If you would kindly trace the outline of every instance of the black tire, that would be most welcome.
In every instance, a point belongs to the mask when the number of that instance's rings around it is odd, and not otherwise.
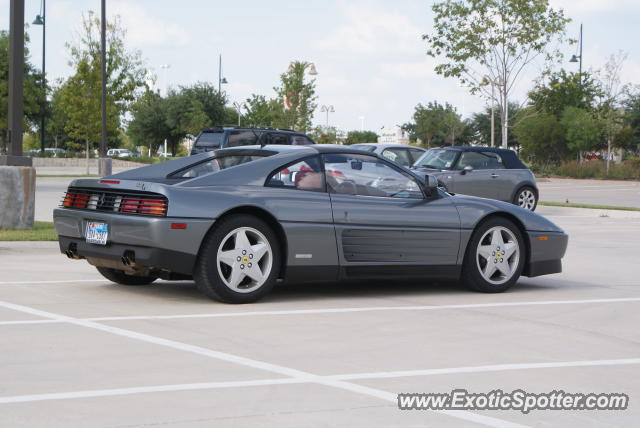
[[[226,303],[251,303],[260,299],[270,292],[276,281],[281,267],[281,252],[279,240],[275,232],[263,221],[251,215],[239,214],[222,219],[216,227],[208,233],[204,240],[199,253],[193,277],[198,289],[210,298]],[[261,233],[266,239],[271,250],[271,268],[262,284],[257,286],[255,290],[247,292],[238,292],[226,285],[219,271],[217,256],[219,247],[227,236],[235,230],[244,227],[253,228]]]
[[[482,223],[477,227],[468,243],[463,264],[461,278],[465,286],[477,291],[489,293],[493,293],[502,292],[512,287],[518,280],[523,270],[527,255],[527,247],[519,228],[511,221],[502,217],[492,217]],[[515,238],[519,247],[519,255],[517,265],[510,279],[503,283],[499,284],[495,284],[488,281],[484,278],[480,271],[477,252],[480,241],[488,230],[498,226],[504,227],[509,230]]]
[[[96,267],[100,274],[110,281],[123,285],[134,286],[147,285],[155,281],[158,278],[155,276],[142,276],[128,275],[123,271],[110,268],[102,267]]]
[[[536,209],[538,200],[538,195],[537,191],[533,188],[529,186],[524,186],[518,190],[514,196],[512,203],[516,205],[520,206],[533,212]],[[533,197],[533,205],[530,207],[522,206],[520,202],[521,195],[526,192],[530,192]]]

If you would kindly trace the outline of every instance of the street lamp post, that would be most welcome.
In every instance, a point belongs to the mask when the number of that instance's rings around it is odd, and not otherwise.
[[[219,58],[219,71],[218,88],[218,92],[221,93],[221,85],[223,84],[227,84],[228,82],[226,78],[222,76],[222,57],[220,53]]]
[[[573,55],[569,62],[570,62],[574,63],[579,62],[579,80],[581,85],[582,83],[582,67],[583,51],[582,46],[583,48],[583,24],[581,24],[580,27],[580,35],[579,40],[580,38],[579,49],[579,55]]]
[[[41,114],[41,124],[40,128],[41,138],[41,153],[44,153],[45,149],[45,114],[47,94],[46,75],[46,17],[45,19],[46,11],[46,0],[42,0],[40,13],[36,17],[32,23],[34,25],[42,25],[42,97],[43,95]]]
[[[106,98],[106,85],[107,81],[106,68],[106,0],[101,0],[101,123],[101,138],[98,167],[100,176],[107,176],[112,174],[112,159],[106,156],[107,150],[107,121]]]
[[[321,108],[321,112],[326,113],[326,125],[328,131],[329,125],[329,113],[331,113],[335,112],[334,106],[332,105],[322,105]]]
[[[241,125],[241,112],[242,104],[238,102],[234,102],[233,105],[233,106],[236,110],[238,115],[238,127],[242,126]]]
[[[163,71],[163,78],[165,86],[165,98],[168,94],[168,70],[171,66],[171,64],[161,64],[160,67]]]

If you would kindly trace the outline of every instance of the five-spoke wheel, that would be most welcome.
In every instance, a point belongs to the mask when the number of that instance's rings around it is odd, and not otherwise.
[[[280,249],[278,239],[275,233],[265,222],[254,216],[243,214],[238,214],[221,219],[216,226],[205,238],[198,257],[194,274],[194,279],[198,288],[210,297],[227,303],[247,303],[256,301],[269,292],[275,283],[279,272],[280,262]]]
[[[467,286],[476,290],[486,292],[501,292],[513,286],[522,272],[526,255],[526,248],[519,228],[511,221],[502,217],[493,217],[480,224],[474,233],[468,245],[463,266],[462,279]]]

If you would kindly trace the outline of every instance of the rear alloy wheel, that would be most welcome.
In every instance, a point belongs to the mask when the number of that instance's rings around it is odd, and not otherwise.
[[[477,229],[468,245],[463,268],[463,280],[467,286],[475,290],[485,292],[503,292],[515,284],[522,272],[526,255],[526,250],[523,239],[519,230],[511,221],[501,218],[493,218],[484,223]]]
[[[230,303],[246,303],[253,302],[261,298],[271,290],[277,278],[280,259],[278,242],[275,234],[267,224],[255,217],[247,215],[235,215],[224,220],[205,239],[198,261],[194,278],[199,289],[211,298]]]
[[[155,276],[145,276],[127,275],[124,271],[110,268],[102,267],[96,267],[100,274],[110,281],[123,285],[135,286],[140,285],[147,285],[155,281],[158,278]]]
[[[537,204],[537,197],[536,193],[533,188],[529,187],[523,187],[515,195],[513,203],[517,205],[530,211],[535,211]]]

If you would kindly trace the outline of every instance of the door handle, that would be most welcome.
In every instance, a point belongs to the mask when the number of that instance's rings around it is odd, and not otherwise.
[[[492,173],[491,176],[493,178],[498,178],[499,176],[498,174]]]

